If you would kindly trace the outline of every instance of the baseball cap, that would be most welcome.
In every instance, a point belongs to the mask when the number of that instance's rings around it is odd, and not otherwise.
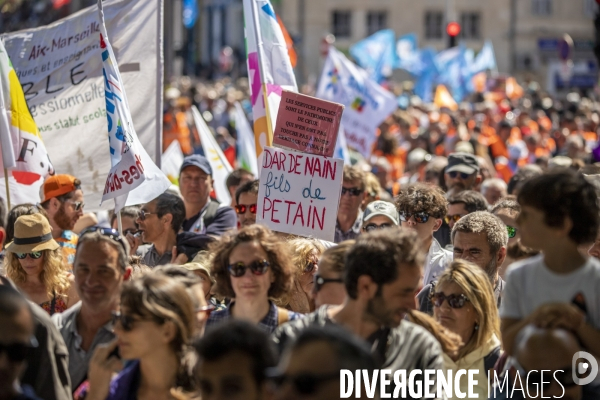
[[[389,218],[395,225],[399,225],[399,217],[398,212],[394,204],[384,201],[377,200],[379,201],[374,201],[368,204],[363,214],[363,224],[372,218],[376,216],[384,216]]]
[[[203,156],[196,154],[185,157],[180,170],[180,175],[184,168],[191,166],[195,166],[207,174],[212,176],[212,169],[207,159]]]
[[[476,157],[472,154],[470,154],[463,152],[458,152],[448,155],[448,165],[445,172],[453,172],[455,171],[465,173],[470,175],[474,173],[479,172],[480,168]]]
[[[42,186],[42,203],[43,203],[51,199],[68,193],[80,188],[75,184],[76,178],[73,176],[65,174],[59,174],[51,176],[45,180]]]

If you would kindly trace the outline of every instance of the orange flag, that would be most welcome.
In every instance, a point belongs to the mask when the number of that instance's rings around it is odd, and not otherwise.
[[[436,92],[434,98],[434,104],[441,108],[447,108],[454,111],[458,110],[458,106],[456,102],[452,97],[447,88],[443,85],[437,85]]]
[[[291,63],[292,67],[295,68],[297,63],[297,54],[293,46],[293,41],[279,16],[277,16],[277,20],[283,34],[287,47],[288,53]]]
[[[512,100],[520,98],[523,96],[524,92],[523,88],[519,85],[514,77],[508,77],[505,84],[506,88],[506,95]]]

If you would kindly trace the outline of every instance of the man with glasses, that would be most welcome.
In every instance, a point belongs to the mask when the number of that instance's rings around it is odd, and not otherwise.
[[[235,208],[238,219],[238,224],[240,228],[251,225],[256,223],[256,218],[259,184],[259,180],[254,180],[243,184],[235,191],[235,199],[236,203]]]
[[[28,304],[25,298],[15,290],[5,285],[0,285],[0,331],[0,398],[4,400],[40,400],[32,388],[26,385],[21,386],[20,379],[26,368],[28,355],[37,347],[38,343],[34,336],[34,321]],[[49,393],[40,393],[40,395],[49,395]]]
[[[358,167],[344,166],[342,187],[335,230],[334,242],[337,243],[355,238],[360,234],[362,219],[362,214],[360,207],[365,197],[366,178],[364,172]]]
[[[399,213],[402,228],[415,230],[420,240],[421,249],[427,254],[422,284],[427,285],[440,275],[453,258],[451,252],[442,248],[439,243],[433,236],[442,224],[442,219],[447,213],[447,203],[442,190],[438,187],[425,184],[413,184],[401,190],[396,199],[396,206]]]
[[[84,203],[84,199],[80,180],[70,175],[63,174],[52,176],[46,179],[43,185],[42,190],[43,197],[41,205],[46,211],[52,230],[52,235],[54,239],[61,247],[70,270],[72,268],[78,236],[72,231],[76,223],[83,214]]]
[[[478,211],[488,211],[488,205],[483,195],[478,192],[471,190],[464,190],[448,198],[448,210],[444,220],[452,230],[457,221],[461,218],[470,213]]]
[[[498,308],[501,304],[505,284],[498,272],[506,256],[506,251],[508,240],[507,228],[499,218],[486,211],[478,211],[465,216],[456,223],[452,232],[453,254],[454,259],[464,259],[477,265],[487,273],[493,288]],[[433,287],[430,282],[417,296],[420,310],[432,314],[433,307],[429,299],[429,294]]]
[[[117,231],[107,228],[92,227],[82,232],[78,242],[73,271],[74,275],[74,282],[81,301],[61,314],[54,314],[52,318],[60,331],[69,351],[69,373],[74,391],[86,380],[89,362],[95,349],[99,344],[108,343],[115,338],[111,324],[112,312],[118,311],[122,284],[131,277],[132,269],[128,264],[129,247],[126,241]]]
[[[362,228],[363,233],[368,233],[380,229],[398,226],[399,224],[399,218],[397,209],[392,203],[378,200],[368,204],[363,213]]]
[[[207,159],[200,155],[192,155],[185,158],[180,170],[179,181],[179,185],[185,206],[185,212],[183,224],[183,230],[185,231],[216,236],[221,236],[224,232],[237,227],[237,220],[234,209],[226,204],[221,204],[215,199],[210,196],[213,189],[214,181],[212,177],[212,169]]]
[[[450,196],[454,195],[464,190],[472,190],[481,180],[481,176],[479,175],[480,167],[477,158],[472,154],[461,152],[458,152],[448,155],[448,164],[445,170],[444,178],[447,189],[447,195]]]

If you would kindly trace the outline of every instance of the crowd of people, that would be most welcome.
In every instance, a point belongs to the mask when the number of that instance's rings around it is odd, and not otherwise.
[[[340,399],[341,370],[438,371],[476,370],[475,399],[535,398],[539,395],[576,400],[600,398],[600,378],[580,387],[573,378],[572,356],[581,350],[600,358],[600,164],[594,164],[600,108],[586,97],[560,102],[546,97],[533,87],[522,99],[465,103],[455,112],[412,100],[406,109],[395,112],[381,125],[370,160],[351,152],[351,163],[344,166],[334,242],[274,232],[256,222],[260,181],[245,169],[235,169],[225,181],[232,203],[223,205],[214,196],[213,171],[185,120],[188,106],[195,101],[234,164],[236,131],[229,113],[235,101],[243,101],[244,93],[224,81],[212,86],[180,87],[166,110],[186,133],[164,130],[187,153],[179,172],[179,190],[171,189],[149,202],[121,210],[121,234],[117,217],[85,212],[84,195],[78,178],[58,173],[44,181],[40,204],[20,204],[9,210],[0,202],[0,238],[3,244],[0,295],[0,399]],[[555,377],[542,382],[514,380],[543,369]],[[509,377],[510,384],[490,393],[490,376]],[[467,375],[456,382],[457,390],[467,392]],[[421,379],[416,386],[435,385],[435,381]],[[356,395],[367,399],[366,389]],[[382,398],[392,393],[375,391]]]

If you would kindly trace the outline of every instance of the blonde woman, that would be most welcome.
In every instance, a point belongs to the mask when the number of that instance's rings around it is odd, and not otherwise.
[[[305,238],[295,238],[287,242],[292,253],[292,261],[294,268],[292,286],[291,290],[282,297],[279,304],[292,311],[304,314],[309,313],[315,310],[315,302],[312,294],[314,283],[314,278],[318,270],[318,264],[321,253],[325,250],[323,245],[316,240]]]
[[[50,225],[46,217],[39,213],[29,215],[24,215],[16,219],[14,227],[14,240],[6,246],[5,268],[6,274],[29,299],[38,304],[51,315],[62,312],[80,300],[73,283],[73,276],[68,274],[64,265],[62,252],[58,244],[52,237]]]
[[[479,370],[475,377],[477,384],[474,388],[474,393],[481,398],[486,398],[488,386],[487,377],[487,371],[492,368],[499,357],[501,352],[500,331],[500,323],[494,293],[488,276],[479,266],[463,260],[457,260],[452,262],[440,276],[432,293],[432,302],[434,306],[434,317],[439,323],[450,331],[459,335],[463,344],[454,355],[444,354],[445,369],[456,372],[460,369]],[[460,380],[460,388],[464,393],[468,388],[467,376],[462,376]]]

